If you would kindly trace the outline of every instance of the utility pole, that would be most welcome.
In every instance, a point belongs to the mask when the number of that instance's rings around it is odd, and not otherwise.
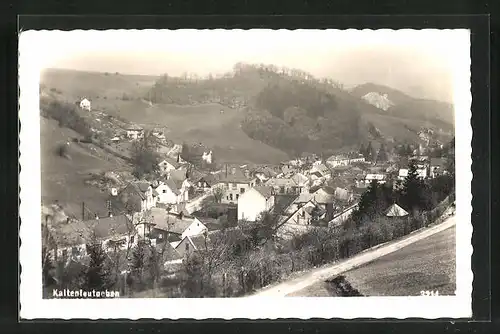
[[[85,218],[85,202],[82,202],[82,219],[84,222]]]

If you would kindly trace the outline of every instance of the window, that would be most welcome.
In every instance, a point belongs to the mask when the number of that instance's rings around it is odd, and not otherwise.
[[[236,183],[232,183],[231,186],[232,189],[237,189],[237,184]]]
[[[229,197],[232,202],[233,199],[233,194],[230,194]]]
[[[236,200],[240,199],[239,198],[239,194],[236,194]]]
[[[245,189],[244,188],[240,188],[240,192],[242,195],[245,191]]]
[[[77,255],[79,254],[79,250],[78,247],[72,247],[72,255]]]
[[[163,193],[165,194],[166,193],[166,189],[163,189]]]
[[[159,234],[158,235],[158,239],[163,239],[163,234],[161,233]]]
[[[189,243],[186,243],[185,248],[186,252],[190,251],[189,250]]]
[[[280,193],[284,193],[285,191],[285,187],[284,186],[280,186]]]
[[[130,238],[130,243],[132,243],[133,245],[135,238],[136,237],[132,235]]]
[[[67,249],[63,249],[62,251],[62,255],[63,259],[66,259],[67,257]]]
[[[304,217],[305,219],[305,211],[302,211],[301,215],[303,219]]]

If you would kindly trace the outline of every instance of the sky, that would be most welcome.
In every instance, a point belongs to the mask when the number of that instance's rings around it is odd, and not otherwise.
[[[469,51],[469,36],[467,31],[461,30],[269,30],[262,29],[246,30],[220,30],[178,30],[38,31],[31,35],[28,43],[31,50],[35,50],[36,58],[41,68],[62,68],[79,70],[131,74],[158,75],[166,73],[172,76],[180,75],[185,72],[204,76],[209,73],[218,74],[230,71],[236,62],[271,64],[301,69],[318,77],[329,77],[344,84],[348,87],[369,82],[387,85],[417,97],[451,101],[454,76],[457,71],[470,70],[454,61],[456,53]]]

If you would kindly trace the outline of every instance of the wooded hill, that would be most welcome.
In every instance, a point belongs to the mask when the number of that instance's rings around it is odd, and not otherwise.
[[[359,86],[351,92],[344,90],[341,84],[329,79],[318,79],[310,74],[300,70],[277,67],[273,65],[255,65],[238,63],[234,66],[233,71],[218,77],[209,76],[204,78],[190,76],[176,77],[162,76],[146,95],[145,99],[162,104],[196,105],[208,103],[219,103],[225,106],[239,110],[244,116],[241,121],[241,129],[251,138],[296,156],[304,152],[327,153],[348,146],[355,146],[367,140],[381,140],[388,137],[402,141],[416,139],[417,134],[406,128],[418,129],[422,127],[452,128],[449,105],[436,101],[414,99],[401,92],[388,88],[382,91],[379,86],[369,85]],[[390,111],[385,112],[361,99],[364,92],[373,88],[375,91],[388,92],[390,98],[394,99],[395,104]]]

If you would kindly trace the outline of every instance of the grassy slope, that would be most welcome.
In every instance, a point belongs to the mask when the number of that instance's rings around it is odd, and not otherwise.
[[[453,227],[442,232],[408,246],[394,253],[385,256],[367,265],[349,272],[345,275],[347,280],[364,295],[373,296],[408,296],[419,295],[421,290],[438,290],[440,295],[453,295],[456,288],[456,270],[455,257],[456,243],[455,236],[457,230]]]
[[[89,173],[120,169],[125,167],[120,160],[114,159],[94,146],[95,151],[72,143],[69,149],[70,159],[62,158],[55,154],[58,145],[65,142],[70,138],[80,137],[77,133],[69,129],[59,127],[56,121],[41,117],[41,161],[42,203],[49,204],[57,200],[64,206],[67,214],[74,215],[79,218],[81,217],[81,206],[83,201],[91,211],[101,215],[106,215],[105,202],[108,196],[106,192],[102,192],[98,188],[87,185],[84,182]]]
[[[106,75],[103,73],[78,71],[58,69],[47,69],[41,73],[41,83],[45,85],[48,89],[54,88],[62,92],[65,98],[72,101],[82,97],[86,97],[93,101],[102,99],[115,100],[122,97],[124,92],[134,97],[139,97],[149,90],[150,86],[153,85],[157,77],[152,76],[148,76],[113,74]]]
[[[266,163],[278,162],[287,159],[287,155],[283,152],[248,137],[239,126],[243,115],[239,112],[215,103],[192,106],[182,106],[165,104],[150,106],[146,103],[139,101],[120,101],[121,106],[112,108],[104,103],[102,105],[108,113],[114,116],[118,115],[135,123],[153,127],[159,125],[167,127],[166,136],[175,142],[202,143],[206,146],[214,148],[216,157],[220,162],[227,161]],[[224,113],[219,112],[224,109]]]
[[[348,282],[363,295],[368,296],[414,296],[419,295],[421,290],[438,290],[440,295],[453,295],[456,287],[455,256],[455,226],[423,240],[418,241],[395,252],[380,258],[366,265],[343,274]],[[326,297],[337,296],[325,281],[308,287],[290,296]]]

